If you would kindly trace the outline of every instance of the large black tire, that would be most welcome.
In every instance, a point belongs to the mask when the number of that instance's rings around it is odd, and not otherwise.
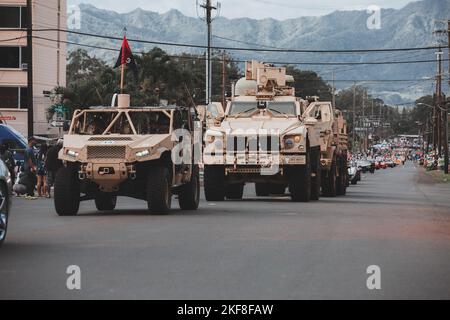
[[[98,211],[111,211],[115,209],[117,201],[117,197],[115,194],[100,192],[96,195],[95,200],[95,204]]]
[[[179,205],[182,210],[194,210],[198,209],[199,205],[200,195],[200,188],[199,171],[198,166],[194,166],[190,182],[185,184],[179,188],[178,199]]]
[[[225,195],[225,170],[223,166],[219,165],[206,165],[204,169],[204,188],[206,201],[224,201]]]
[[[76,170],[71,166],[60,168],[55,177],[54,190],[54,203],[56,212],[60,216],[73,216],[77,215],[79,209],[80,199],[80,185]]]
[[[311,168],[310,157],[309,152],[306,157],[306,165],[298,166],[290,166],[288,169],[288,175],[290,179],[289,188],[291,193],[291,197],[292,201],[297,202],[309,202],[311,199]]]
[[[270,194],[277,195],[284,195],[286,192],[286,185],[280,184],[271,183],[269,186]]]
[[[347,160],[342,157],[341,156],[338,160],[338,165],[339,177],[337,177],[337,195],[341,196],[346,195],[347,187],[348,172],[347,171]]]
[[[265,197],[270,195],[270,187],[269,183],[255,183],[255,187],[256,195],[259,197]]]
[[[5,240],[7,232],[9,216],[10,198],[7,187],[4,183],[0,183],[0,246],[2,245]]]
[[[327,197],[336,197],[336,182],[337,184],[336,177],[336,163],[337,162],[333,161],[330,171],[326,171],[322,172],[322,191],[324,196]]]
[[[321,175],[322,169],[321,171],[320,154],[320,147],[316,148],[313,149],[311,156],[311,171],[314,175],[311,179],[311,200],[319,200],[320,196],[321,188]]]
[[[242,184],[231,184],[226,186],[225,189],[226,198],[230,200],[241,200],[243,197],[244,184],[240,183]]]
[[[147,202],[149,211],[153,214],[166,214],[170,211],[171,207],[172,193],[171,188],[171,184],[169,170],[164,166],[158,166],[153,168],[149,171],[147,183]]]

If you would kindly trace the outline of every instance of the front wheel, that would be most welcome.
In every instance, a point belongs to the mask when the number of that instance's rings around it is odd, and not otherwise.
[[[115,209],[117,201],[117,196],[113,194],[106,193],[100,192],[95,198],[95,203],[97,210],[102,211],[110,211]]]
[[[311,161],[311,170],[313,175],[314,175],[311,179],[311,199],[314,200],[319,200],[320,196],[321,186],[321,164],[320,159],[321,161],[320,146],[319,148],[315,148],[312,152]]]
[[[170,177],[169,170],[164,166],[158,166],[150,170],[147,180],[147,200],[148,208],[151,213],[158,214],[166,214],[170,211],[171,207],[172,194],[171,189]]]
[[[306,157],[306,165],[298,166],[291,166],[288,171],[288,174],[290,178],[289,189],[290,187],[292,201],[297,202],[309,202],[311,199],[311,168],[309,152]]]
[[[79,181],[76,170],[70,166],[61,168],[58,172],[55,179],[54,188],[54,203],[56,211],[59,216],[73,216],[77,215],[79,209],[80,199],[80,186]]]
[[[329,197],[336,197],[336,182],[337,184],[336,177],[336,162],[334,161],[333,160],[332,165],[330,171],[324,171],[322,174],[322,191],[324,196]]]
[[[8,190],[4,184],[0,182],[0,246],[2,245],[5,240],[7,231],[9,215],[9,195]]]
[[[224,166],[218,165],[206,165],[204,169],[204,188],[206,201],[224,201],[225,195],[225,170]]]
[[[182,210],[194,210],[198,209],[200,196],[200,188],[199,173],[198,166],[194,166],[190,182],[182,186],[179,191],[178,198],[179,205]]]

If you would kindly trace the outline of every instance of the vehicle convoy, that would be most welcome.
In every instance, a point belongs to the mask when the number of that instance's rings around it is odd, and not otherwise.
[[[221,201],[225,199],[242,199],[244,183],[256,183],[256,195],[284,194],[288,186],[293,201],[307,202],[312,199],[318,199],[320,192],[320,180],[317,173],[320,166],[320,154],[312,152],[319,149],[319,132],[311,131],[310,127],[318,124],[315,118],[302,116],[309,102],[295,96],[295,88],[290,85],[294,80],[292,76],[286,75],[286,68],[280,68],[250,60],[246,65],[246,76],[238,81],[231,99],[228,103],[223,114],[210,121],[205,134],[204,165],[204,182],[206,201]],[[317,134],[318,138],[311,138],[312,134]]]
[[[319,145],[312,149],[312,158],[316,159],[316,154],[320,154],[320,169],[316,173],[316,180],[321,181],[322,195],[329,197],[334,197],[338,195],[345,195],[348,184],[348,168],[347,164],[348,152],[348,145],[347,124],[341,111],[333,107],[331,102],[319,101],[317,97],[312,97],[307,100],[310,102],[306,109],[304,116],[307,119],[311,118],[316,119],[317,123],[309,128],[310,134],[311,145]]]
[[[194,164],[193,158],[187,157],[192,161],[176,161],[176,155],[192,151],[194,126],[193,116],[189,108],[175,106],[163,107],[130,107],[127,95],[119,95],[119,107],[93,107],[89,109],[75,111],[68,134],[64,136],[64,145],[58,157],[66,164],[57,174],[55,182],[55,193],[54,202],[57,213],[62,216],[77,215],[80,201],[94,200],[97,210],[114,210],[118,196],[126,196],[147,201],[149,212],[164,214],[170,210],[172,194],[178,195],[179,206],[184,210],[198,209],[200,188],[198,166]],[[183,130],[189,137],[179,138],[178,129]],[[184,147],[180,148],[181,141]]]

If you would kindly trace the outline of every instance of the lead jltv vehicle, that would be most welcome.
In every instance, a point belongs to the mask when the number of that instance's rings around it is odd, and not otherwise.
[[[54,201],[57,214],[63,216],[77,215],[80,201],[94,200],[98,210],[114,210],[118,196],[126,196],[147,201],[149,212],[164,214],[170,210],[172,194],[178,195],[179,204],[182,210],[194,210],[198,208],[200,188],[198,166],[191,161],[187,164],[174,161],[173,153],[180,155],[184,152],[191,152],[193,148],[181,150],[179,146],[182,139],[177,138],[176,129],[182,129],[193,137],[194,123],[190,109],[179,107],[128,107],[123,108],[103,107],[75,111],[69,132],[64,138],[64,145],[58,157],[66,164],[56,175]]]

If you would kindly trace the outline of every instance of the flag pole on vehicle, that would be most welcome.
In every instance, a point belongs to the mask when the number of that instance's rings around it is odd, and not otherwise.
[[[115,65],[114,68],[121,66],[121,74],[120,91],[122,95],[124,90],[125,70],[125,65],[129,65],[135,73],[136,75],[137,71],[137,67],[130,47],[126,36],[127,29],[124,26],[123,33],[123,40],[119,56]]]

